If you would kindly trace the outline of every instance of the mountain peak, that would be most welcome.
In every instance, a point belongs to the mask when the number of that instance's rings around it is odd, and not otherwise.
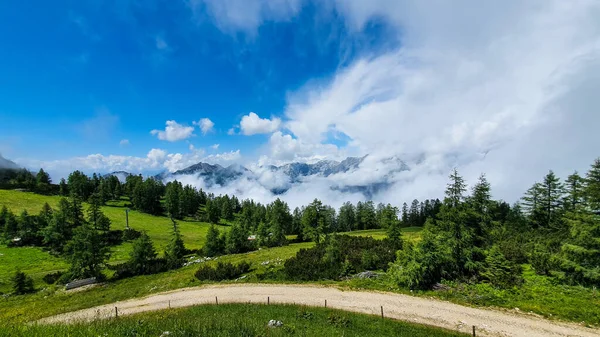
[[[5,158],[0,154],[0,168],[9,169],[18,169],[21,167],[14,162],[10,160]]]

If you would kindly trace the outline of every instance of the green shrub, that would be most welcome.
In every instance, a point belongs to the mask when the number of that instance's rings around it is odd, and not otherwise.
[[[344,235],[336,235],[310,249],[301,249],[296,255],[285,262],[283,272],[288,280],[303,281],[326,280],[337,280],[354,272],[361,272],[367,270],[387,270],[389,263],[395,260],[395,245],[390,239],[378,240],[368,237],[355,237]]]
[[[243,261],[238,264],[234,265],[231,263],[225,263],[219,262],[216,267],[212,267],[207,265],[203,265],[195,274],[196,278],[202,281],[207,281],[205,280],[214,281],[231,280],[237,278],[243,274],[249,271],[251,266],[247,261]]]

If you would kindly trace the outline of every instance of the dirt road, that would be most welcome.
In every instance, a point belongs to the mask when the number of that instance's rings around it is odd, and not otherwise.
[[[212,303],[218,298],[218,303],[266,303],[269,296],[270,303],[279,303],[300,304],[314,306],[323,306],[326,299],[328,307],[363,313],[380,315],[382,305],[385,317],[446,328],[470,333],[474,324],[477,328],[477,336],[526,336],[530,337],[575,336],[600,336],[600,330],[590,329],[575,324],[555,322],[529,315],[485,309],[467,307],[433,299],[390,293],[374,292],[343,291],[336,288],[314,286],[292,285],[242,284],[238,285],[221,285],[189,288],[157,294],[142,298],[123,301],[46,318],[40,321],[44,323],[68,322],[76,320],[91,320],[101,318],[114,317],[117,306],[119,316],[147,311],[165,309],[169,307],[169,301],[172,308]]]

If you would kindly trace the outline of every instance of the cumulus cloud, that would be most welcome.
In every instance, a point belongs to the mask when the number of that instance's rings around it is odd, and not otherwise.
[[[75,170],[81,170],[89,174],[94,173],[107,173],[115,171],[125,171],[136,174],[138,173],[149,174],[155,173],[166,170],[172,172],[190,166],[199,162],[204,162],[215,164],[229,165],[242,159],[240,150],[221,153],[206,155],[204,150],[196,148],[192,146],[189,152],[185,153],[169,153],[162,149],[151,149],[144,157],[112,155],[92,154],[87,156],[77,157],[60,160],[44,161],[40,160],[18,159],[15,161],[24,166],[33,170],[37,170],[41,167],[50,173],[54,181],[68,175],[71,172]]]
[[[214,150],[217,150],[219,148],[220,144],[214,144],[210,147]]]
[[[276,163],[295,161],[310,162],[327,158],[332,159],[342,159],[342,152],[339,151],[338,147],[332,144],[324,144],[312,142],[305,142],[302,140],[294,138],[288,134],[284,134],[279,130],[271,135],[268,144],[269,154],[268,159],[269,159]],[[266,157],[263,158],[263,163],[266,163]]]
[[[122,139],[119,143],[120,146],[126,146],[130,145],[130,141],[127,139]]]
[[[152,130],[150,134],[155,135],[159,138],[158,139],[167,141],[172,142],[183,140],[192,137],[193,135],[194,128],[190,126],[186,126],[178,123],[174,120],[166,120],[166,126],[165,130]]]
[[[202,118],[197,122],[193,122],[193,124],[198,126],[201,130],[201,132],[205,135],[209,132],[213,131],[214,123],[208,118]]]
[[[255,112],[251,112],[247,115],[242,117],[240,124],[240,128],[243,135],[249,135],[271,133],[279,129],[281,122],[282,121],[278,118],[269,119],[265,118],[260,118]]]
[[[597,63],[600,47],[600,3],[585,0],[574,5],[558,1],[529,2],[511,1],[495,4],[468,1],[427,3],[419,1],[335,1],[352,29],[359,30],[372,18],[379,17],[399,29],[403,43],[400,49],[360,59],[337,72],[328,83],[308,86],[291,95],[287,106],[285,126],[295,137],[278,135],[280,145],[270,146],[273,156],[283,156],[300,143],[306,148],[321,146],[331,128],[343,133],[351,139],[349,145],[362,153],[397,155],[403,158],[415,158],[415,164],[426,158],[427,165],[415,165],[411,181],[400,183],[393,193],[399,194],[416,193],[425,181],[436,181],[436,195],[441,196],[448,171],[456,165],[472,182],[482,172],[487,172],[497,197],[515,201],[532,182],[551,169],[564,176],[574,169],[585,170],[597,154],[599,138],[589,125],[598,118],[596,110],[599,99],[585,92],[600,75]],[[401,195],[388,195],[391,201]]]

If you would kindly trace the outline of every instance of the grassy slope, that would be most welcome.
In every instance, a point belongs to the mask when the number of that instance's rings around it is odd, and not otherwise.
[[[353,280],[341,282],[319,282],[357,289],[371,289],[409,293],[414,295],[439,297],[458,303],[472,305],[495,306],[511,309],[518,308],[522,311],[530,311],[552,318],[559,318],[579,322],[583,321],[600,326],[600,295],[592,289],[583,287],[554,284],[550,278],[536,275],[525,265],[525,283],[521,288],[505,290],[496,290],[485,284],[461,286],[454,290],[446,292],[411,292],[397,287],[385,280]],[[202,284],[192,276],[198,265],[192,266],[156,275],[141,276],[109,283],[105,286],[74,294],[68,294],[53,287],[36,294],[0,299],[0,320],[23,321],[163,291]],[[37,248],[12,248],[0,247],[0,269],[0,292],[9,290],[8,278],[17,265],[25,271],[34,275],[37,287],[48,287],[39,280],[47,272],[67,266],[60,258],[55,258]],[[225,256],[218,260],[236,262],[246,260],[253,263],[253,271],[243,282],[258,282],[256,275],[270,268],[278,268],[272,264],[265,266],[261,262],[290,258],[300,249],[311,247],[313,243],[301,243],[278,248],[266,249],[250,253]],[[25,193],[0,190],[0,205],[5,202],[12,210],[24,208],[37,213],[45,201],[57,204],[59,197],[48,197]],[[168,219],[132,212],[130,216],[130,225],[135,216],[137,229],[147,229],[154,240],[165,243],[169,240]],[[197,248],[201,246],[208,224],[197,222],[186,222],[185,237],[186,246]],[[354,231],[350,235],[366,235],[382,239],[386,233],[381,230]],[[404,239],[419,240],[418,228],[403,228]],[[123,208],[105,207],[114,211],[106,213],[112,218],[115,228],[121,228],[115,220],[123,212]],[[127,255],[127,244],[116,248],[124,250],[122,254]],[[192,233],[200,230],[201,234]]]
[[[221,305],[208,305],[146,313],[114,319],[82,324],[66,325],[10,326],[0,327],[0,336],[99,336],[162,336],[165,331],[174,336],[330,336],[397,336],[434,337],[467,336],[456,332],[420,325],[380,318],[373,316],[322,308],[310,308],[286,305],[269,305],[223,304]],[[282,321],[285,326],[278,328],[270,328],[266,325],[272,319]]]

